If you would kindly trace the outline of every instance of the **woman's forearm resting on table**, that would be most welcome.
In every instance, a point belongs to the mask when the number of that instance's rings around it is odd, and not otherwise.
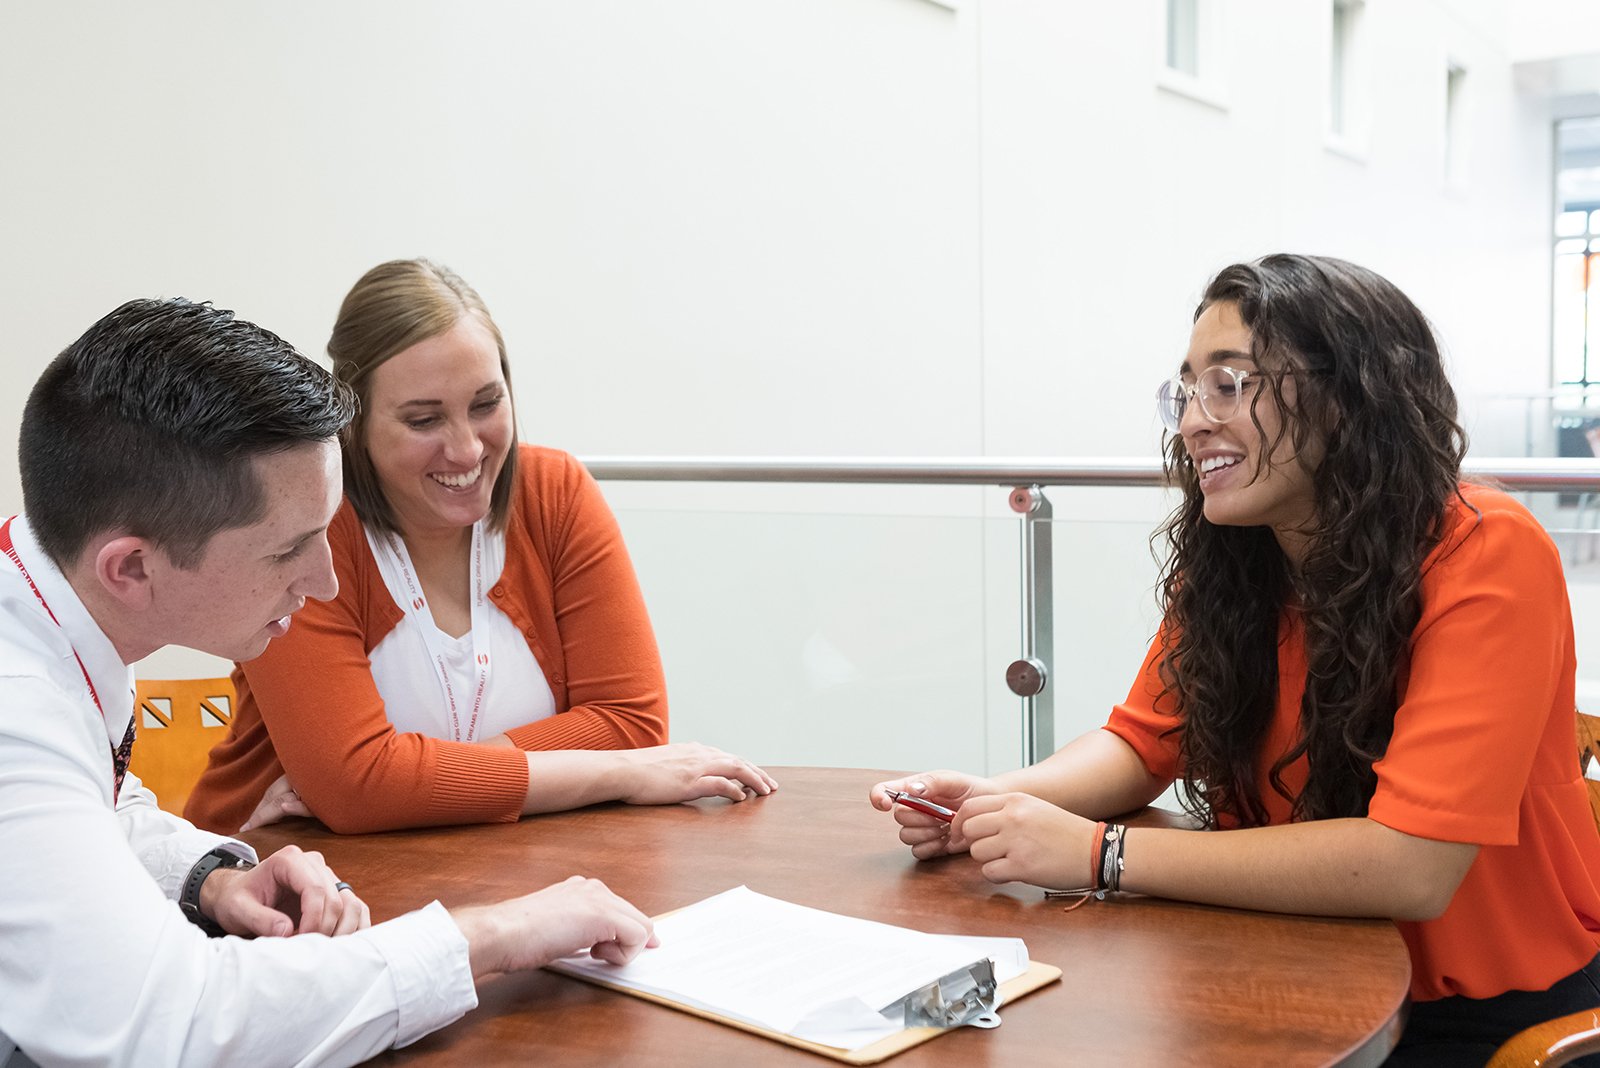
[[[754,764],[715,748],[694,743],[681,743],[640,749],[607,751],[573,750],[526,753],[529,781],[523,814],[560,811],[608,801],[622,801],[634,804],[668,804],[704,797],[724,797],[733,801],[770,793],[777,785],[770,775]]]
[[[1104,819],[1143,809],[1156,799],[1170,783],[1151,774],[1133,748],[1117,734],[1099,728],[1071,741],[1042,762],[997,776],[993,781],[1000,790],[1026,792],[1067,810],[1092,819]]]
[[[528,752],[524,754],[528,765],[528,788],[523,807],[524,814],[560,811],[618,799],[621,795],[622,770],[615,751],[563,750]]]
[[[664,705],[658,707],[643,701],[612,700],[602,704],[575,705],[559,715],[549,716],[509,730],[498,737],[525,751],[572,749],[618,749],[637,748],[663,744],[667,741],[668,728]]]
[[[1444,911],[1477,853],[1477,846],[1419,838],[1365,818],[1316,821],[1238,831],[1205,832],[1149,827],[1131,828],[1125,847],[1121,889],[1196,902],[1286,912],[1417,920],[1435,917]],[[1119,735],[1101,728],[1081,736],[1039,764],[997,777],[996,786],[1032,794],[1091,821],[1107,819],[1148,806],[1169,784],[1150,774],[1134,749]],[[1086,840],[1081,849],[1085,874],[1088,863]]]
[[[1122,842],[1120,878],[1114,885],[1120,890],[1200,903],[1289,913],[1416,920],[1434,919],[1444,911],[1477,854],[1477,846],[1415,837],[1366,818],[1345,818],[1237,830],[1207,831],[1138,826],[1128,828]],[[1094,876],[1097,823],[1027,794],[1011,792],[974,797],[963,804],[949,828],[946,849],[920,842],[928,832],[908,827],[902,835],[921,857],[933,857],[946,850],[967,850],[993,882],[1020,881],[1058,890],[1102,884]]]
[[[448,753],[494,752],[516,762],[518,806],[501,814],[499,801],[482,818],[513,819],[517,816],[562,811],[610,801],[622,801],[634,804],[668,804],[710,797],[722,797],[735,802],[768,794],[778,786],[774,778],[755,764],[718,749],[693,742],[627,750],[565,750],[522,752],[503,734],[473,745],[434,743]],[[273,823],[288,815],[316,816],[338,833],[358,833],[389,828],[367,815],[364,825],[352,825],[340,808],[306,803],[285,774],[272,784],[243,827],[249,829]]]
[[[1425,920],[1442,914],[1476,856],[1478,846],[1416,837],[1363,817],[1224,831],[1201,831],[1149,826],[1131,827],[1124,842],[1120,890],[1209,904],[1291,913]],[[1097,823],[1146,808],[1169,784],[1150,773],[1134,748],[1111,730],[1095,730],[1075,740],[1042,762],[986,780],[947,771],[925,773],[873,787],[906,790],[960,807],[950,825],[895,807],[901,838],[921,860],[968,850],[992,882],[1021,881],[1060,890],[1092,885],[1090,851]],[[880,808],[890,809],[886,798],[873,798]]]
[[[1121,890],[1203,903],[1289,913],[1377,917],[1416,922],[1435,918],[1445,910],[1478,853],[1477,845],[1434,840],[1406,834],[1367,818],[1347,818],[1227,831],[1208,832],[1136,827],[1127,832]]]

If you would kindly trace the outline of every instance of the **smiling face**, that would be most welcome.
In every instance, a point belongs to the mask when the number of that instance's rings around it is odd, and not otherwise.
[[[489,514],[494,486],[515,438],[511,402],[495,339],[474,314],[466,314],[449,330],[404,349],[372,370],[364,444],[380,487],[402,535],[409,541],[463,530]]]
[[[1216,525],[1271,527],[1282,549],[1297,561],[1316,513],[1312,473],[1316,465],[1315,448],[1298,451],[1274,393],[1252,354],[1252,334],[1231,301],[1209,305],[1194,323],[1189,351],[1179,376],[1190,385],[1205,368],[1221,365],[1246,373],[1238,413],[1223,423],[1212,422],[1195,402],[1187,405],[1179,432],[1198,475],[1206,519]],[[1286,375],[1281,380],[1282,401],[1292,408],[1295,398],[1295,378]]]
[[[338,593],[325,531],[341,499],[340,453],[336,441],[305,444],[256,457],[253,464],[265,498],[264,518],[251,525],[221,530],[208,541],[196,566],[180,569],[158,550],[152,553],[152,614],[141,626],[157,644],[181,645],[235,660],[249,660],[263,653],[271,639],[287,633],[291,615],[309,599],[328,600]]]

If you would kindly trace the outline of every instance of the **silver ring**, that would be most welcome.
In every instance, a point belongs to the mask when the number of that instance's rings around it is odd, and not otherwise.
[[[352,889],[349,883],[342,881],[335,882],[335,888],[336,892],[347,891],[351,891]]]

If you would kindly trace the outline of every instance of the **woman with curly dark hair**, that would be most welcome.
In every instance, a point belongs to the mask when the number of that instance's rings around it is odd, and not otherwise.
[[[940,770],[874,786],[872,802],[887,811],[897,790],[955,809],[951,823],[906,806],[894,807],[902,838],[920,859],[969,850],[990,880],[1140,892],[1206,903],[1286,912],[1394,918],[1413,956],[1412,1016],[1393,1063],[1481,1064],[1499,1043],[1528,1024],[1600,1004],[1600,843],[1575,755],[1575,643],[1560,556],[1539,523],[1509,495],[1459,480],[1465,441],[1437,345],[1425,317],[1396,287],[1372,272],[1340,260],[1279,254],[1222,270],[1204,292],[1180,374],[1160,387],[1159,408],[1169,431],[1167,471],[1184,498],[1162,529],[1170,550],[1160,588],[1166,618],[1129,696],[1105,725],[1034,766],[989,779]],[[1102,822],[1147,805],[1175,781],[1186,809],[1208,833]]]

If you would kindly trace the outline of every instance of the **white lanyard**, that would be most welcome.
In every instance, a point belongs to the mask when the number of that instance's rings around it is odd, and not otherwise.
[[[485,574],[485,540],[482,520],[473,525],[470,568],[471,630],[473,661],[477,673],[470,716],[463,733],[460,704],[451,684],[440,631],[427,605],[403,539],[392,534],[373,539],[390,552],[407,593],[403,608],[419,632],[436,671],[447,711],[452,741],[471,742],[475,740],[486,695],[491,668],[488,648],[489,624]]]

